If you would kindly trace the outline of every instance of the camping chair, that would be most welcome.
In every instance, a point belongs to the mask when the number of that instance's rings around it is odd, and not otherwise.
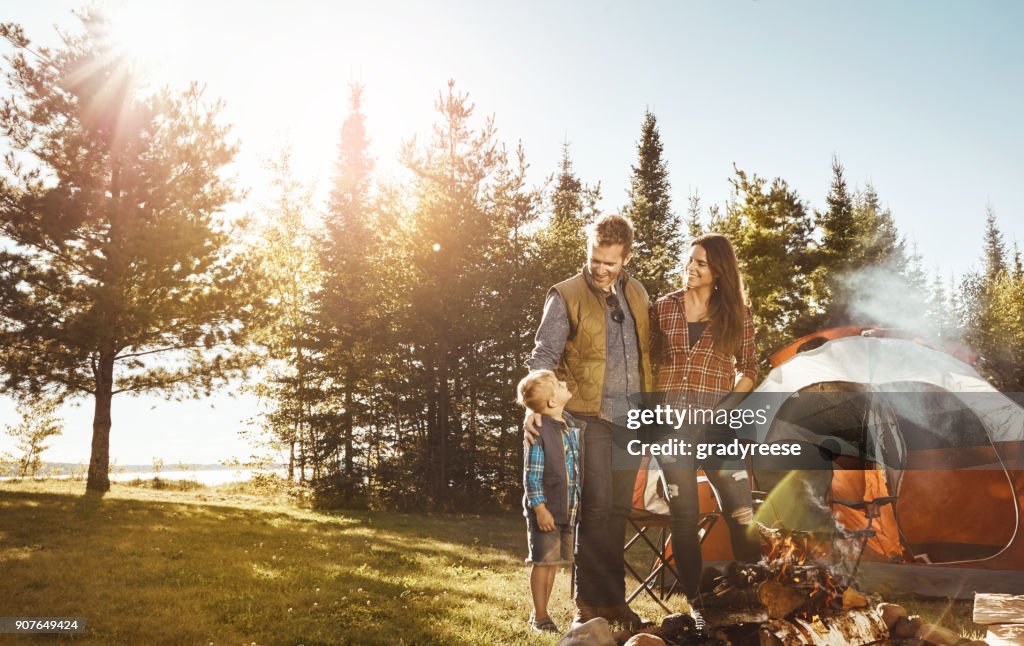
[[[668,613],[672,611],[664,604],[677,590],[679,575],[675,567],[671,547],[672,535],[667,504],[657,512],[652,512],[645,503],[645,497],[634,498],[634,510],[629,519],[629,523],[635,533],[624,545],[623,556],[627,570],[637,582],[636,587],[626,595],[627,604],[644,592]],[[698,517],[698,542],[702,546],[721,515],[721,502],[717,492],[702,472],[698,472],[698,489],[703,482],[711,494],[711,507]],[[631,550],[645,550],[651,556],[646,576],[628,561]],[[664,486],[658,470],[657,486],[659,494],[664,501]],[[641,469],[646,470],[646,457]]]
[[[653,556],[647,575],[643,577],[626,559],[626,567],[639,584],[626,598],[629,603],[644,591],[667,612],[671,612],[663,602],[668,600],[677,590],[679,578],[671,548],[670,514],[652,513],[645,509],[637,508],[629,521],[635,532],[634,536],[624,545],[624,556],[628,556],[629,550],[640,543],[645,544]],[[711,499],[704,498],[703,510],[698,519],[698,543],[703,548],[714,527],[723,514],[721,496],[702,471],[698,471],[698,491],[701,492],[701,484],[705,484]],[[766,497],[766,493],[758,489],[752,463],[748,456],[745,464],[751,489],[753,507],[755,514]],[[659,494],[664,495],[663,482],[658,478]],[[651,530],[657,530],[656,538],[652,541]],[[641,507],[635,498],[634,507]]]
[[[862,446],[869,447],[867,429],[872,430],[871,439],[875,445],[873,453],[857,459],[846,456],[835,456],[832,461],[838,466],[847,461],[846,467],[858,470],[865,474],[863,497],[853,500],[833,497],[831,488],[829,497],[831,504],[861,512],[867,522],[861,529],[843,532],[845,536],[859,542],[858,556],[850,575],[854,580],[869,542],[880,534],[872,527],[877,519],[880,526],[884,524],[883,509],[886,505],[891,505],[894,514],[899,495],[891,495],[892,491],[898,493],[906,448],[899,434],[897,418],[894,411],[885,398],[872,393],[864,417],[863,426],[865,434]],[[868,478],[873,475],[878,476],[874,480],[885,487],[869,489]],[[899,536],[901,549],[906,553],[901,536]],[[837,473],[833,469],[833,478]]]
[[[667,515],[658,515],[637,511],[628,519],[635,533],[626,543],[623,550],[626,570],[637,580],[638,584],[626,597],[626,602],[630,603],[643,592],[649,596],[667,612],[672,612],[664,603],[676,592],[679,578],[671,551],[672,532],[670,526],[671,517]],[[644,577],[627,559],[632,547],[645,544],[652,556],[648,574]],[[698,542],[702,545],[722,513],[718,510],[701,515],[698,520]],[[655,529],[658,533],[654,541],[647,533]]]
[[[851,509],[862,511],[868,523],[864,529],[848,532],[849,536],[860,541],[860,546],[855,564],[850,576],[855,579],[868,541],[876,536],[876,532],[872,528],[873,521],[881,517],[881,510],[884,505],[894,505],[898,499],[896,496],[885,496],[866,501],[854,501],[838,499],[833,499],[832,503],[844,506]]]
[[[632,511],[627,520],[634,533],[624,544],[623,555],[626,570],[638,583],[626,596],[625,603],[630,603],[644,592],[666,612],[672,612],[664,602],[675,593],[679,576],[672,559],[671,550],[672,533],[670,525],[671,517],[668,511],[660,470],[648,470],[649,457],[644,457],[639,470]],[[698,539],[702,546],[721,514],[721,503],[717,492],[704,475],[699,471],[698,483],[706,483],[712,495],[712,509],[700,515],[698,522]],[[647,487],[645,474],[657,473],[657,493],[660,497],[661,505],[653,505],[657,509],[653,512],[645,503],[644,491]],[[638,551],[649,553],[651,562],[646,575],[629,561],[630,553]],[[574,561],[570,581],[570,596],[575,598],[575,583],[576,565]],[[651,491],[656,487],[652,484]]]

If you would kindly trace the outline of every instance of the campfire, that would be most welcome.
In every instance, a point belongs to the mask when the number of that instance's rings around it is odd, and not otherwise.
[[[855,588],[852,577],[842,572],[831,544],[808,532],[775,529],[759,526],[762,540],[768,547],[765,560],[755,564],[732,563],[725,575],[718,578],[713,594],[716,599],[734,599],[720,607],[745,606],[754,610],[744,621],[722,621],[710,615],[708,620],[719,625],[708,636],[716,641],[727,641],[734,644],[865,644],[888,640],[888,627],[870,599]]]
[[[810,533],[759,526],[762,541],[767,549],[766,558],[757,564],[732,563],[724,574],[716,578],[713,592],[704,595],[706,628],[700,630],[689,615],[669,615],[661,625],[643,629],[639,634],[616,633],[615,642],[629,646],[787,646],[801,644],[851,645],[890,644],[897,646],[951,646],[962,642],[958,636],[943,628],[923,623],[900,606],[883,602],[880,597],[857,591],[853,576],[845,571],[832,543]]]
[[[853,588],[849,577],[838,575],[835,565],[828,562],[830,551],[809,533],[769,529],[761,526],[760,531],[770,548],[765,562],[754,564],[731,564],[726,575],[719,578],[713,594],[720,598],[735,590],[755,590],[760,603],[767,609],[769,617],[779,619],[797,618],[809,621],[832,616],[845,609],[867,606],[867,599]]]

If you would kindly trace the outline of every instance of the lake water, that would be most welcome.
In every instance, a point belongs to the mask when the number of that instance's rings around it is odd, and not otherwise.
[[[159,477],[164,480],[194,480],[204,485],[213,486],[234,482],[241,482],[249,480],[259,471],[252,469],[229,469],[184,470],[164,470],[158,473],[129,471],[111,473],[108,478],[113,482],[126,482],[138,479],[147,480]],[[286,469],[271,470],[282,478],[286,477]],[[48,477],[62,479],[66,479],[71,476],[65,474]],[[0,477],[0,481],[10,480],[10,477]]]
[[[138,479],[146,480],[158,477],[164,480],[194,480],[205,485],[214,486],[231,482],[240,482],[250,480],[255,474],[261,472],[251,469],[209,469],[205,470],[164,470],[158,473],[148,472],[135,472],[113,473],[109,476],[111,481],[123,482]],[[285,470],[271,471],[276,473],[282,478],[286,476]]]

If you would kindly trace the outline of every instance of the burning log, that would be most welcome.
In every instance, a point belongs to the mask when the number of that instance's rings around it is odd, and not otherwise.
[[[898,629],[913,630],[912,638],[917,639],[923,630],[932,639],[947,636],[929,626],[924,627],[918,618],[909,618],[905,608],[892,604],[878,604],[880,600],[857,591],[849,575],[841,573],[830,545],[811,533],[758,527],[766,546],[767,559],[758,563],[732,563],[723,575],[715,579],[714,598],[703,608],[709,631],[689,629],[677,634],[664,625],[651,631],[670,645],[690,646],[725,643],[746,646],[791,646],[803,644],[847,645],[889,643],[890,638]]]
[[[868,606],[868,600],[866,596],[851,587],[847,587],[842,594],[842,606],[844,609],[861,608]]]
[[[769,620],[761,624],[755,638],[760,645],[831,644],[839,645],[872,643],[889,640],[889,625],[868,597],[855,589],[849,576],[839,573],[830,545],[812,533],[759,527],[760,534],[768,549],[766,561],[755,564],[732,564],[724,575],[718,579],[715,591],[716,598],[734,590],[756,590],[756,598],[766,609]],[[894,622],[901,617],[893,607],[888,613],[890,621]]]
[[[807,603],[808,597],[805,593],[777,581],[772,580],[761,583],[757,592],[759,601],[766,607],[769,617],[773,619],[782,619],[802,608]]]
[[[774,619],[762,625],[759,636],[761,646],[788,646],[806,644],[845,646],[852,644],[870,644],[888,639],[888,632],[885,624],[880,615],[871,608],[854,608],[829,617],[818,617],[810,621],[794,617],[791,621]]]
[[[809,561],[826,561],[831,553],[831,547],[819,537],[810,532],[782,529],[774,529],[758,524],[758,529],[762,540],[768,543],[769,549],[767,557],[769,562],[778,561],[787,561],[799,565]]]

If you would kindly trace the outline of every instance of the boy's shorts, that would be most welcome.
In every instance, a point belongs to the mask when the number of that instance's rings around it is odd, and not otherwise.
[[[556,524],[552,531],[545,532],[540,530],[531,514],[527,522],[529,555],[526,562],[538,565],[571,565],[574,560],[575,534],[576,527],[572,525],[564,525]]]

